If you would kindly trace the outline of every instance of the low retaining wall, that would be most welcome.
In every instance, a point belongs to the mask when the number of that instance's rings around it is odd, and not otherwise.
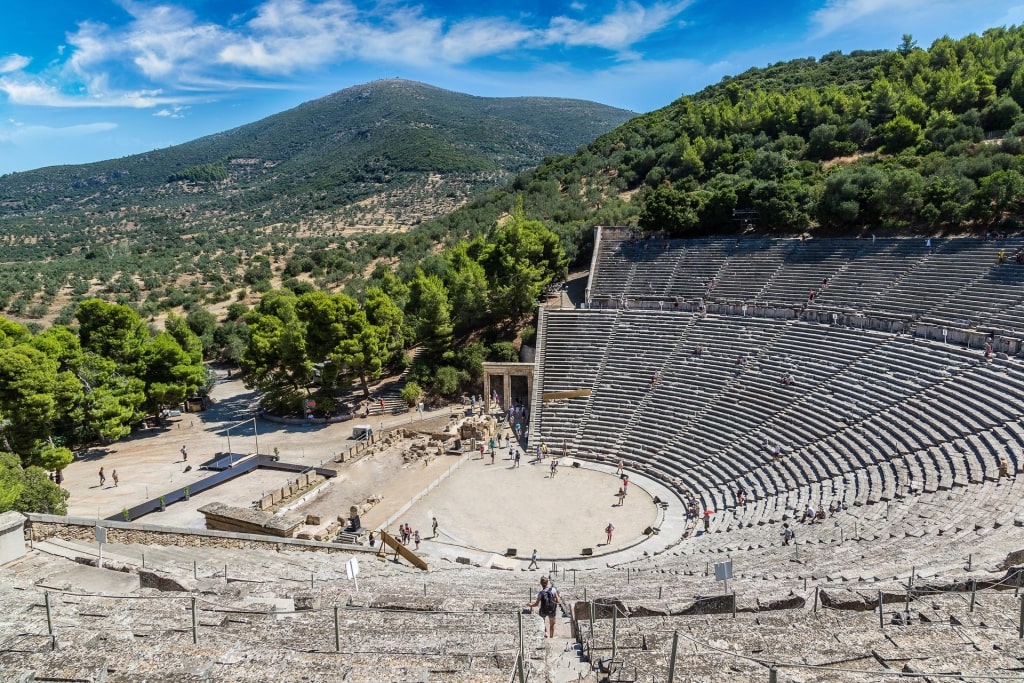
[[[25,546],[23,528],[26,518],[21,513],[10,511],[0,514],[0,565],[10,562],[24,555],[26,551]]]
[[[299,539],[278,539],[254,534],[158,526],[154,525],[38,514],[30,513],[25,524],[25,539],[33,541],[54,537],[69,540],[94,541],[96,525],[107,529],[107,539],[108,543],[198,547],[215,547],[279,551],[284,550],[329,552],[369,552],[368,548],[357,545],[338,544]]]

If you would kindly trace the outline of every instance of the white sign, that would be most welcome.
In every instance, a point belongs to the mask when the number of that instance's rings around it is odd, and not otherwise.
[[[359,567],[358,560],[353,556],[346,564],[347,577],[355,582],[355,589],[358,593],[358,582],[357,577],[359,573]]]
[[[106,528],[99,526],[95,526],[95,538],[97,542],[102,544],[107,542],[106,533]]]

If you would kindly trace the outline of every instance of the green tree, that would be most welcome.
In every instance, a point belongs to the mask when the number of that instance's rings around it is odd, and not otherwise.
[[[313,362],[308,354],[305,325],[300,319],[296,311],[297,298],[290,292],[276,290],[267,293],[256,308],[246,316],[249,334],[246,348],[239,362],[246,375],[246,385],[265,391],[264,401],[272,407],[282,409],[292,404],[313,378]]]
[[[365,397],[369,398],[369,380],[379,378],[385,363],[390,358],[391,350],[388,345],[389,336],[387,328],[370,324],[364,311],[358,311],[348,319],[348,336],[339,343],[332,355],[332,359],[359,379]]]
[[[419,384],[413,381],[407,381],[400,393],[401,398],[405,402],[407,406],[412,407],[416,405],[423,393],[422,389]]]
[[[461,389],[462,384],[468,377],[467,373],[451,366],[446,365],[437,368],[431,386],[432,391],[436,394],[443,397],[452,398],[458,395]]]
[[[1024,198],[1024,175],[1017,171],[1011,169],[997,171],[986,177],[980,179],[978,188],[975,194],[975,200],[980,218],[991,221],[997,220],[1009,211],[1018,209]]]
[[[489,293],[486,273],[477,259],[483,250],[483,240],[477,240],[472,243],[461,242],[448,249],[444,254],[446,265],[444,281],[456,319],[456,328],[461,331],[472,329],[481,325],[486,319]]]
[[[94,352],[119,364],[124,371],[133,372],[137,370],[144,349],[149,339],[149,334],[144,322],[138,314],[128,306],[108,303],[97,299],[90,299],[81,303],[76,314],[79,321],[79,336],[83,350]]]
[[[532,309],[545,287],[553,281],[566,277],[568,261],[559,238],[542,223],[524,219],[521,198],[509,220],[493,232],[480,260],[486,273],[491,300],[491,311],[497,320],[511,322]]]
[[[215,348],[214,335],[218,326],[216,316],[206,309],[201,307],[196,307],[189,311],[186,317],[186,321],[188,326],[197,337],[201,340],[203,350],[205,355],[212,355]]]
[[[903,34],[901,42],[896,51],[901,55],[906,56],[908,55],[917,48],[917,44],[911,34]]]
[[[402,351],[404,344],[404,329],[405,323],[404,312],[386,291],[382,287],[371,286],[366,288],[364,295],[364,308],[368,323],[380,329],[387,350],[392,353]]]
[[[57,379],[58,363],[36,348],[23,343],[9,348],[0,349],[0,424],[6,448],[18,454],[30,462],[51,434],[52,423],[56,416],[58,404],[55,394]]]
[[[886,153],[898,153],[918,145],[924,138],[921,126],[903,115],[899,115],[878,128],[877,132],[883,143]]]
[[[435,275],[426,275],[421,271],[417,271],[416,277],[409,283],[410,297],[408,309],[416,340],[422,344],[430,357],[438,361],[451,346],[453,330],[451,319],[451,308],[446,289],[441,279]]]
[[[201,361],[184,349],[170,333],[164,332],[155,336],[143,351],[144,374],[141,378],[145,382],[146,405],[151,414],[158,414],[162,408],[179,404],[205,386],[206,376],[205,368]],[[188,329],[188,334],[198,343],[198,338]]]
[[[46,470],[37,466],[22,467],[17,455],[0,451],[0,512],[14,511],[60,515],[66,515],[69,493],[51,481]]]

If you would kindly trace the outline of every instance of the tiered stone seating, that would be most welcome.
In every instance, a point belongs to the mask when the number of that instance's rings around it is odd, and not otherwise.
[[[822,508],[833,502],[844,504],[858,527],[877,529],[870,540],[934,537],[931,548],[955,548],[962,534],[976,532],[970,501],[983,501],[987,510],[997,510],[989,528],[1010,525],[1018,509],[1008,482],[997,483],[999,458],[1007,457],[1014,472],[1020,459],[1013,451],[1024,442],[1019,366],[1012,359],[985,363],[977,351],[866,330],[781,321],[686,314],[606,311],[600,314],[616,321],[587,412],[569,450],[583,457],[628,458],[644,471],[696,495],[701,505],[716,510],[709,532],[686,542],[697,554],[704,552],[698,539],[737,550],[764,545],[762,528],[794,517],[809,503]],[[938,527],[923,531],[901,501],[908,495],[934,497],[927,505],[949,507],[949,517],[936,516]],[[895,570],[936,563],[948,568],[948,558],[913,558],[892,566]],[[850,537],[855,531],[832,526],[820,543],[835,543],[842,532]],[[747,492],[748,504],[739,505],[735,494],[740,486]],[[783,373],[795,377],[793,386],[778,382]],[[638,329],[651,332],[647,343],[635,336]],[[648,385],[650,372],[660,372],[657,386]],[[548,316],[580,316],[580,312],[558,311]],[[771,457],[775,443],[782,445],[781,458]],[[700,343],[705,349],[700,358],[691,352]],[[963,491],[979,485],[978,498]],[[865,510],[854,519],[850,510]],[[876,514],[885,509],[884,523]]]
[[[1013,329],[1024,307],[1024,296],[1017,291],[1024,280],[1024,269],[1010,258],[1024,243],[1020,238],[996,241],[964,238],[932,240],[930,246],[924,238],[807,240],[761,238],[751,239],[718,238],[695,240],[636,239],[624,229],[602,229],[601,244],[589,292],[594,307],[615,306],[622,301],[659,300],[670,304],[676,301],[743,302],[804,306],[811,290],[816,291],[811,307],[925,316],[937,322],[962,325],[975,324]],[[1008,254],[1007,262],[1000,264],[996,256],[1001,249]]]

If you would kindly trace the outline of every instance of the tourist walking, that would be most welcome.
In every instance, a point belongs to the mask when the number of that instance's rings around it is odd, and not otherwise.
[[[420,533],[417,528],[413,533],[413,538],[415,545],[415,550],[419,550],[421,539]]]
[[[114,487],[117,487],[119,483],[119,477],[116,469],[112,471],[112,473],[111,477],[114,484]]]
[[[531,556],[531,561],[528,567],[531,570],[539,568],[537,551],[538,550],[534,549]]]
[[[606,537],[606,545],[610,545],[613,537],[613,533],[615,529],[612,523],[609,522],[605,529]]]
[[[432,517],[432,538],[436,538],[438,534],[438,522],[436,517]]]
[[[560,603],[560,597],[557,590],[553,585],[549,585],[549,581],[547,576],[542,576],[540,579],[541,590],[538,592],[535,600],[527,605],[530,609],[540,606],[539,615],[547,621],[546,637],[550,638],[554,637],[555,624],[558,606]]]
[[[99,478],[100,485],[101,487],[105,484],[106,480],[106,478],[103,467],[101,467],[98,474]]]
[[[183,445],[180,450],[183,460],[183,461],[187,461],[188,459],[187,446]]]

